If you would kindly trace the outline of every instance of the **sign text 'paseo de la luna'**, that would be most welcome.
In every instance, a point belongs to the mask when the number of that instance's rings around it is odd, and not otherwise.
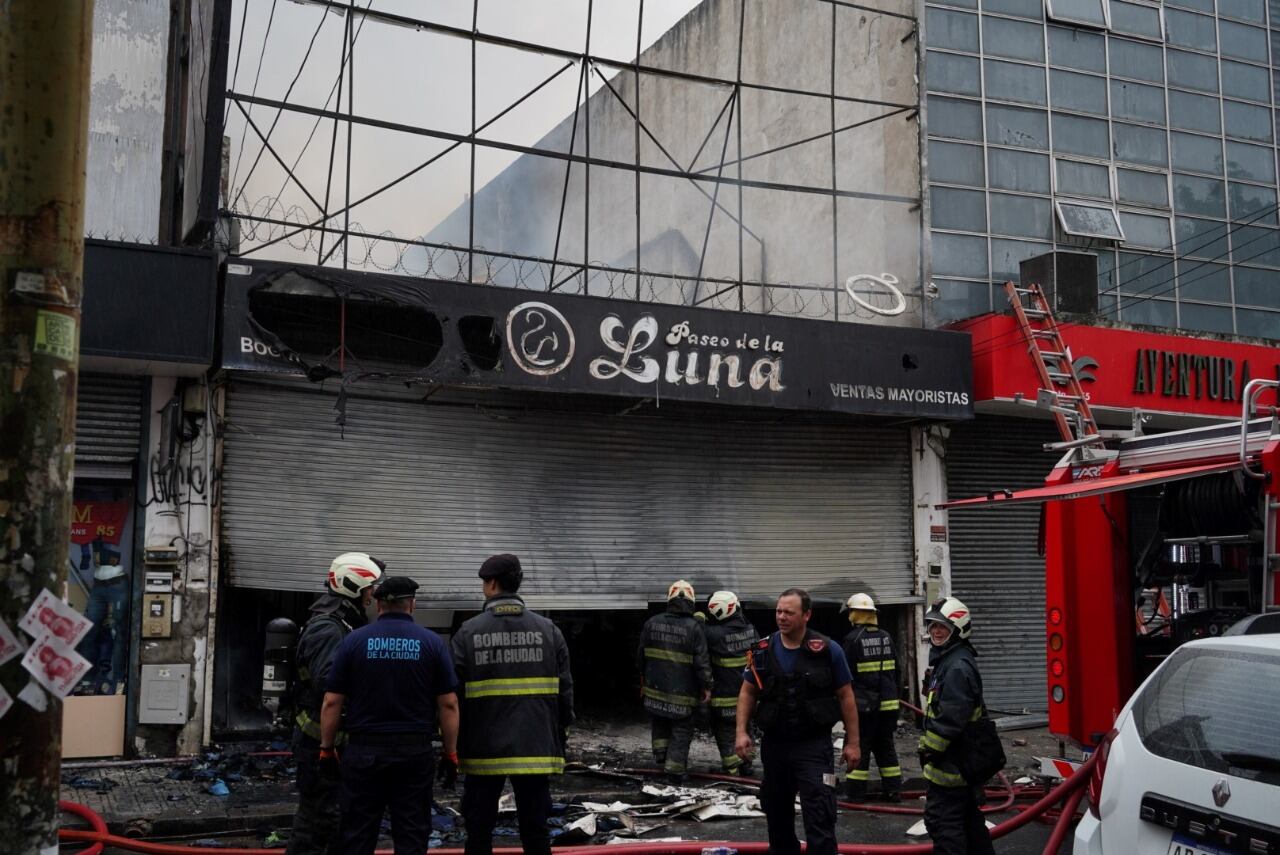
[[[230,370],[307,376],[315,380],[356,372],[417,382],[624,396],[628,397],[907,417],[966,418],[973,416],[969,335],[956,332],[824,321],[406,278],[274,263],[227,266],[221,367]]]

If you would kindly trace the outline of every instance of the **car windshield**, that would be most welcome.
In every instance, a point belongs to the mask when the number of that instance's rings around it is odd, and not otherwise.
[[[1275,716],[1280,707],[1280,654],[1226,651],[1203,648],[1181,648],[1143,690],[1134,707],[1135,723],[1144,745],[1155,755],[1218,773],[1280,785],[1280,741],[1275,738]]]

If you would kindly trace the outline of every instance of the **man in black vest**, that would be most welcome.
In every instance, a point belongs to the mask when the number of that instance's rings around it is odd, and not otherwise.
[[[736,754],[736,702],[742,682],[742,674],[747,662],[747,652],[758,639],[757,631],[746,618],[736,594],[730,591],[717,591],[709,598],[707,610],[711,617],[704,627],[714,680],[710,708],[711,728],[720,753],[723,770],[728,774],[747,774],[751,765]]]
[[[508,775],[513,786],[523,851],[532,855],[551,855],[547,818],[551,807],[549,775],[563,773],[567,729],[574,719],[573,688],[568,649],[562,633],[550,620],[527,609],[518,592],[524,575],[517,555],[503,554],[487,558],[479,572],[486,600],[482,613],[464,622],[452,640],[453,663],[462,688],[460,743],[460,768],[466,775],[462,808],[467,834],[465,849],[467,855],[491,855],[493,831],[497,821],[499,799]]]
[[[326,577],[326,592],[309,607],[312,615],[301,631],[296,650],[295,724],[292,747],[297,765],[299,803],[287,845],[287,855],[318,855],[338,852],[340,843],[338,798],[339,782],[336,764],[320,764],[320,712],[334,654],[347,635],[367,622],[365,612],[376,584],[385,569],[386,564],[363,552],[349,552],[338,556],[331,564]]]
[[[700,623],[694,618],[695,594],[692,586],[686,580],[676,580],[668,590],[666,611],[649,619],[643,627],[636,661],[642,674],[644,705],[652,718],[651,744],[656,761],[673,780],[682,781],[687,774],[687,760],[693,734],[694,714],[697,706],[710,700],[713,681],[706,640]]]
[[[759,795],[767,820],[771,855],[799,855],[800,845],[794,831],[794,802],[799,793],[808,855],[836,855],[836,780],[832,764],[831,728],[842,719],[846,734],[841,758],[850,770],[860,761],[858,714],[847,661],[840,647],[821,634],[807,629],[812,607],[808,592],[793,587],[780,594],[774,613],[779,631],[757,643],[749,652],[736,713],[736,750],[744,760],[752,754],[749,722],[754,713],[763,732],[762,751],[763,778]]]
[[[854,629],[843,640],[842,647],[850,666],[859,715],[861,762],[846,776],[846,793],[851,800],[862,801],[867,797],[871,758],[874,753],[881,780],[881,796],[888,801],[899,801],[902,777],[894,740],[899,712],[898,665],[891,636],[878,626],[878,614],[873,598],[865,593],[856,593],[849,598],[844,608]]]

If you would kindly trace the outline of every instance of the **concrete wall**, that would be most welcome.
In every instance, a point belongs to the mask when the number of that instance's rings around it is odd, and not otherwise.
[[[85,233],[91,236],[155,244],[159,236],[162,161],[171,4],[162,0],[96,0],[94,10],[86,197]]]
[[[919,325],[921,215],[919,129],[914,114],[901,114],[835,135],[835,186],[840,190],[900,197],[903,202],[831,197],[803,190],[832,187],[832,122],[838,128],[890,112],[894,108],[837,101],[833,115],[830,99],[743,88],[740,108],[742,149],[748,156],[817,135],[817,140],[742,163],[743,179],[798,186],[795,192],[749,188],[742,190],[742,261],[739,269],[738,188],[644,173],[639,184],[641,269],[662,275],[641,282],[641,300],[688,303],[706,243],[701,276],[818,287],[819,291],[747,287],[746,310],[833,318],[838,284],[852,274],[893,274],[909,296],[907,313],[893,318],[857,309],[846,296],[840,297],[840,319]],[[742,80],[820,93],[832,92],[833,25],[835,94],[915,106],[918,102],[915,22],[812,0],[706,0],[642,54],[643,65],[733,80],[737,74],[740,2],[746,3],[742,42]],[[730,163],[738,158],[738,128],[722,118],[698,153],[734,87],[643,73],[639,89],[639,114],[665,152],[642,131],[639,163],[663,169],[708,169],[713,176],[722,155]],[[567,162],[526,153],[475,194],[475,245],[492,250],[551,259],[554,253]],[[636,264],[636,180],[634,172],[597,165],[590,168],[589,209],[585,168],[571,168],[559,243],[557,282],[585,259],[627,269]],[[588,153],[586,116],[589,111],[590,157],[632,164],[636,159],[635,123],[626,106],[636,104],[635,73],[601,67],[617,95],[592,78],[596,87],[574,137],[572,114],[535,146],[561,152]],[[466,204],[443,221],[425,239],[466,245],[470,226]],[[586,286],[591,295],[637,297],[635,276],[596,274]],[[474,278],[512,286],[510,269]],[[886,8],[913,15],[911,2],[887,0]],[[737,310],[736,292],[708,305]],[[527,268],[521,286],[538,288],[548,269],[529,279]],[[712,194],[722,207],[708,223]],[[737,179],[739,166],[729,164],[722,174]],[[581,294],[581,278],[566,286]]]

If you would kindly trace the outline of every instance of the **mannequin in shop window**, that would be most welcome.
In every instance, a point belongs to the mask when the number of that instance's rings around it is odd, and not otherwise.
[[[95,540],[91,553],[93,564],[93,579],[84,615],[94,624],[77,649],[89,661],[92,666],[78,688],[78,694],[115,694],[124,681],[124,663],[128,622],[129,585],[127,569],[122,565],[119,549]]]

